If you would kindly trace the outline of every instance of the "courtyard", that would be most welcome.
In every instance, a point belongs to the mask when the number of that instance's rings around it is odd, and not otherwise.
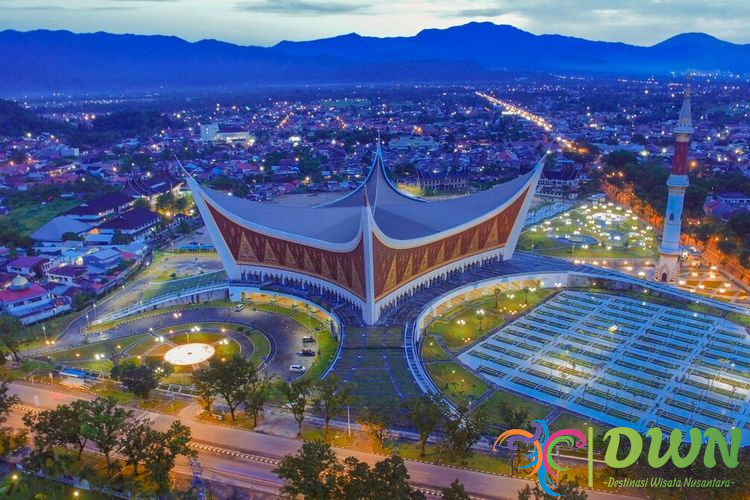
[[[735,426],[750,431],[750,416],[747,411],[750,398],[750,338],[744,327],[718,317],[625,296],[588,291],[564,290],[534,309],[462,352],[457,359],[485,380],[503,389],[523,395],[540,403],[557,406],[610,425],[625,425],[644,431],[649,428],[680,429],[686,434],[691,427],[714,427],[725,432]]]
[[[532,251],[551,256],[574,258],[615,258],[648,259],[655,257],[658,252],[658,243],[655,229],[643,222],[631,211],[613,203],[599,200],[588,202],[547,220],[524,231],[519,240],[518,249]]]

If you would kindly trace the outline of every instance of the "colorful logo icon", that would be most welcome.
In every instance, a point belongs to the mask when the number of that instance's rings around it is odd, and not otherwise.
[[[560,496],[551,489],[555,487],[554,478],[558,478],[559,472],[563,472],[569,469],[556,463],[552,457],[552,451],[556,445],[563,443],[571,447],[582,448],[586,446],[587,441],[585,436],[579,431],[572,429],[564,429],[550,435],[546,421],[540,420],[534,420],[531,424],[535,431],[534,434],[521,429],[512,429],[501,434],[495,441],[492,451],[497,451],[497,447],[507,440],[507,446],[510,451],[518,451],[518,443],[525,443],[533,448],[523,456],[531,461],[519,469],[530,469],[527,477],[537,475],[539,485],[545,493],[554,496]]]

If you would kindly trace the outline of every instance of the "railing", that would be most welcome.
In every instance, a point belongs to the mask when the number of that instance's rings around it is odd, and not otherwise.
[[[93,322],[94,325],[116,320],[151,309],[166,302],[192,296],[197,294],[228,289],[229,281],[226,280],[221,282],[200,286],[194,288],[181,290],[167,294],[155,297],[147,301],[129,306],[114,312],[105,314]]]

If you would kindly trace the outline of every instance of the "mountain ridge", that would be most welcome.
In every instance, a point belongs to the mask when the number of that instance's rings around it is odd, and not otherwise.
[[[464,82],[483,81],[501,78],[502,72],[513,71],[580,74],[641,75],[667,76],[692,71],[750,74],[750,44],[734,44],[703,33],[682,33],[650,46],[639,46],[616,42],[594,41],[564,35],[548,34],[536,35],[512,26],[480,21],[443,29],[427,28],[413,36],[375,37],[351,33],[310,41],[282,41],[270,47],[248,46],[212,39],[191,42],[175,36],[72,32],[64,30],[0,31],[0,94],[64,91],[102,92],[144,90],[168,91],[176,90],[255,87],[273,85],[356,83]]]

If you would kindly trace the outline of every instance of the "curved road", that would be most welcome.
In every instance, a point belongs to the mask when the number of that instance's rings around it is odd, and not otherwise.
[[[73,347],[82,344],[87,336],[90,343],[130,336],[164,328],[185,326],[194,323],[223,322],[240,324],[258,330],[268,338],[271,343],[271,358],[268,364],[269,373],[286,380],[292,380],[298,376],[289,373],[289,364],[301,364],[309,368],[315,358],[299,356],[299,351],[304,347],[302,337],[309,334],[308,330],[293,319],[282,315],[261,311],[253,311],[248,308],[238,312],[228,307],[203,307],[182,310],[180,317],[174,318],[173,311],[165,312],[154,311],[152,316],[143,317],[124,323],[104,332],[85,336],[73,329],[56,341],[55,350]],[[44,348],[38,350],[33,354],[41,355],[53,349]]]

